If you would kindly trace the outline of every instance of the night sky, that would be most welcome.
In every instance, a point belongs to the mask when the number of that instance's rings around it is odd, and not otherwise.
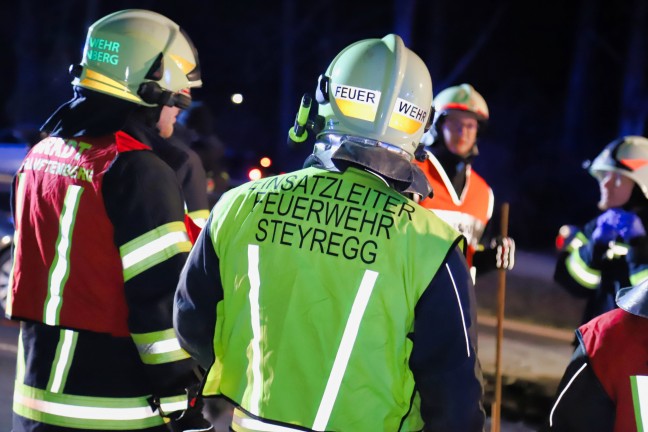
[[[594,157],[607,143],[622,134],[644,134],[647,110],[644,65],[648,8],[642,0],[601,1],[552,0],[540,2],[508,1],[427,0],[363,1],[163,1],[33,1],[25,0],[1,5],[0,45],[3,49],[0,127],[24,130],[39,126],[56,107],[71,97],[69,64],[79,62],[88,25],[108,13],[127,8],[146,8],[165,14],[185,28],[199,50],[204,86],[193,95],[208,104],[216,115],[217,134],[227,143],[241,169],[266,154],[274,159],[277,172],[299,168],[312,145],[291,149],[286,144],[286,133],[293,121],[302,93],[313,93],[317,79],[340,49],[357,40],[397,33],[429,65],[435,94],[448,86],[469,82],[485,97],[492,115],[488,127],[481,135],[475,168],[493,187],[497,203],[510,202],[510,233],[524,249],[550,249],[560,224],[582,223],[595,214],[599,186],[581,167],[582,160]],[[244,103],[236,106],[229,101],[231,93],[243,93]]]

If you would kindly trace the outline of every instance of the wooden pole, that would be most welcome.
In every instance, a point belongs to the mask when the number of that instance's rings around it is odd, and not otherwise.
[[[491,432],[500,432],[500,419],[502,396],[502,385],[501,356],[503,337],[503,326],[505,305],[506,269],[498,269],[498,276],[497,307],[497,326],[496,349],[495,372],[495,401],[492,405],[491,410]],[[508,237],[509,204],[506,202],[501,205],[501,211],[500,232],[502,237]]]

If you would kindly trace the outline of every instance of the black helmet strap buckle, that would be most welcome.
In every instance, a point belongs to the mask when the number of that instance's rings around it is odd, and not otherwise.
[[[316,100],[319,104],[328,103],[329,101],[329,94],[330,78],[324,74],[321,74],[318,79],[318,83],[316,93]]]

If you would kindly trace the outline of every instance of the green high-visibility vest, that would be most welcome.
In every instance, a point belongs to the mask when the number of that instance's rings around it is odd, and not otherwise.
[[[414,430],[423,428],[413,376],[408,366],[412,343],[406,336],[413,330],[415,306],[460,234],[430,212],[388,187],[382,179],[370,173],[350,168],[344,174],[308,168],[299,171],[246,184],[225,194],[214,208],[209,228],[219,260],[224,299],[218,303],[214,345],[216,361],[209,371],[204,395],[224,395],[239,404],[250,416],[320,430],[379,431]]]

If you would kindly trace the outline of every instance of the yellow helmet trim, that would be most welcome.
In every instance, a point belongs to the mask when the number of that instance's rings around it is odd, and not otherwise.
[[[78,85],[122,98],[141,104],[142,102],[140,98],[132,94],[126,86],[102,74],[85,68],[83,78],[73,83]]]
[[[379,91],[344,85],[337,85],[333,92],[334,98],[340,110],[345,116],[373,122],[376,116],[378,105],[380,101],[381,92]]]
[[[191,62],[184,58],[180,56],[172,54],[169,54],[170,57],[177,65],[183,72],[185,75],[192,71],[196,66],[196,64]]]
[[[419,107],[412,103],[398,97],[389,122],[389,127],[409,134],[413,134],[426,122],[429,112]]]

